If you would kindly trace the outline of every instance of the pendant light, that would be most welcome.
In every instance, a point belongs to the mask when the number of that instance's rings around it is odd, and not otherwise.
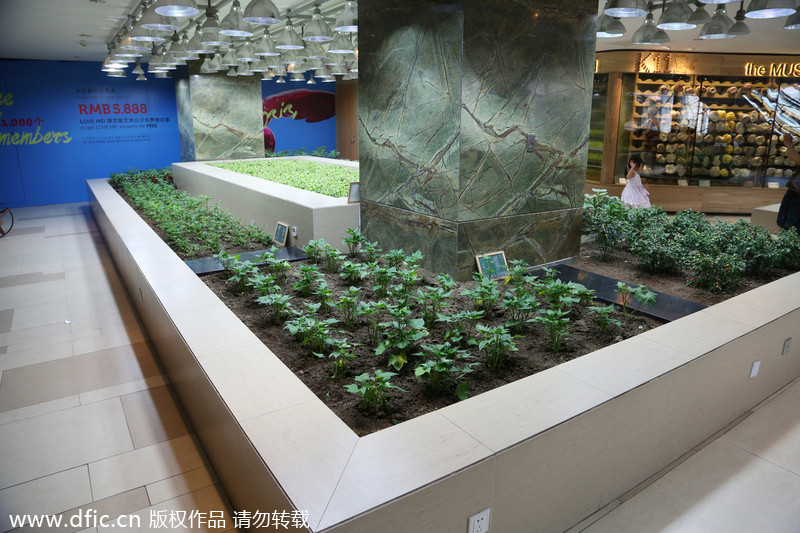
[[[202,43],[202,24],[198,23],[195,34],[191,40],[185,45],[188,52],[196,54],[211,54],[215,51],[212,45],[207,45]]]
[[[637,45],[660,45],[669,41],[669,38],[664,31],[659,29],[656,27],[652,12],[652,4],[648,4],[648,11],[644,23],[633,35],[631,43]]]
[[[275,83],[279,84],[283,84],[286,83],[285,79],[282,77],[278,77],[277,81],[276,79],[275,82]]]
[[[795,0],[751,0],[751,1],[745,14],[746,18],[763,19],[775,18],[792,15],[795,11]]]
[[[709,13],[705,9],[705,4],[698,1],[695,2],[696,6],[695,11],[691,14],[688,20],[689,23],[693,23],[697,25],[701,25],[705,24],[710,21],[711,17]]]
[[[146,28],[136,25],[132,30],[130,34],[130,39],[134,41],[141,42],[155,43],[164,41],[166,38]]]
[[[348,35],[344,33],[338,33],[330,44],[328,49],[328,53],[341,54],[346,54],[354,52],[354,48],[348,37]]]
[[[241,76],[254,76],[254,73],[250,70],[249,66],[246,62],[239,65],[238,70],[238,75]]]
[[[609,0],[608,4],[604,12],[608,16],[620,18],[630,18],[643,16],[647,14],[646,4],[645,4],[644,0]]]
[[[260,57],[277,56],[281,53],[275,49],[275,43],[271,38],[268,32],[265,32],[256,45],[255,50],[255,55]]]
[[[232,66],[227,73],[227,76],[230,77],[238,77],[238,73],[235,67]]]
[[[607,16],[603,13],[598,16],[597,33],[597,38],[613,38],[620,37],[625,34],[626,29],[619,18]]]
[[[241,46],[236,54],[236,59],[241,62],[243,61],[248,62],[258,61],[259,57],[255,55],[253,47],[250,41],[248,39],[243,46]]]
[[[732,24],[732,20],[727,16],[724,4],[718,4],[710,21],[704,25],[700,32],[699,39],[721,39],[734,37],[733,35],[729,35],[728,32]]]
[[[119,43],[117,47],[120,50],[140,52],[148,52],[150,49],[150,47],[140,41],[133,41],[129,35],[125,35]],[[122,56],[125,57],[132,57],[130,56]]]
[[[265,80],[269,80],[275,77],[275,74],[268,70],[262,73],[262,81]]]
[[[289,81],[292,82],[306,82],[305,78],[303,74],[298,72],[295,72],[291,74]]]
[[[347,0],[341,13],[338,15],[334,24],[334,29],[341,32],[350,33],[358,31],[358,12],[357,3],[352,0]]]
[[[131,71],[131,74],[136,75],[140,75],[144,74],[144,71],[141,66],[140,60],[137,59],[135,68]]]
[[[305,25],[302,39],[306,41],[315,42],[325,42],[332,41],[334,37],[332,36],[330,28],[323,19],[319,8],[319,4],[315,4],[315,8],[312,15],[312,19]]]
[[[219,72],[225,68],[222,64],[222,54],[217,50],[214,55],[211,59],[209,63],[209,67],[215,72]]]
[[[231,10],[227,16],[220,22],[220,34],[235,37],[249,37],[254,34],[246,28],[243,20],[241,8],[239,0],[234,0],[232,6]]]
[[[660,30],[686,30],[695,28],[697,24],[688,21],[693,12],[685,0],[672,0],[669,6],[662,13],[656,25]]]
[[[165,16],[182,18],[185,17],[192,17],[200,13],[195,0],[160,0],[159,4],[155,8],[155,12]]]
[[[265,25],[281,23],[279,10],[271,0],[252,0],[243,13],[243,20],[248,23]]]
[[[739,10],[737,10],[734,20],[737,21],[728,29],[728,34],[734,36],[746,35],[750,34],[750,30],[745,22],[745,18],[744,1],[742,0],[740,6]]]
[[[232,44],[231,40],[224,35],[220,34],[220,25],[216,14],[216,10],[211,6],[210,0],[206,13],[206,19],[201,28],[201,42],[203,45],[217,47],[224,46],[228,46]]]
[[[236,52],[235,47],[231,47],[222,57],[221,63],[223,67],[235,67],[239,65],[239,61],[236,58]]]
[[[783,29],[792,30],[796,30],[800,29],[800,7],[798,7],[793,15],[789,15]]]
[[[276,48],[282,50],[295,50],[304,48],[302,41],[297,33],[294,29],[291,19],[287,12],[287,21],[282,34],[280,36],[276,42]]]
[[[200,73],[203,74],[210,74],[216,71],[211,67],[211,58],[206,57],[203,62],[200,69]]]
[[[148,8],[143,14],[139,22],[139,26],[150,30],[159,31],[174,31],[179,29],[179,26],[169,17],[163,16],[159,14],[154,10]]]
[[[249,69],[253,72],[265,72],[270,71],[266,61],[263,59],[250,63]]]
[[[311,75],[306,83],[310,85],[312,84],[316,84],[315,78],[312,76]]]
[[[160,71],[155,73],[155,78],[161,79],[170,78],[171,76],[169,72],[165,71]]]

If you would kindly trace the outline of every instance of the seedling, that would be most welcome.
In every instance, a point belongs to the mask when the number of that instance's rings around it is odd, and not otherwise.
[[[376,356],[388,350],[390,355],[389,364],[398,371],[407,363],[410,348],[420,339],[429,334],[425,328],[423,318],[411,318],[411,310],[406,307],[396,307],[392,306],[386,310],[394,320],[379,323],[386,337],[376,349]]]
[[[359,228],[346,230],[347,237],[343,238],[343,243],[347,245],[348,249],[348,255],[352,258],[357,256],[361,247],[369,243],[368,239],[363,235],[361,233]]]
[[[316,240],[311,240],[303,249],[307,254],[310,261],[314,264],[320,263],[322,256],[323,252],[326,245],[324,239],[318,239]]]
[[[568,328],[570,321],[568,317],[569,311],[554,309],[540,309],[534,318],[529,320],[532,322],[541,323],[550,334],[552,351],[556,352],[560,351],[562,341],[569,337],[570,334]]]
[[[415,374],[422,381],[430,385],[434,391],[441,392],[453,390],[458,398],[462,400],[467,398],[469,394],[469,385],[465,382],[461,381],[467,374],[473,372],[472,368],[479,363],[467,361],[475,358],[465,350],[458,348],[447,342],[438,345],[422,345],[423,355],[430,358],[415,365]]]
[[[390,388],[399,390],[405,392],[405,390],[391,383],[390,379],[398,374],[394,372],[384,372],[378,369],[374,371],[374,376],[370,376],[369,373],[363,373],[355,378],[356,383],[350,384],[345,387],[348,392],[361,395],[364,407],[369,410],[375,411],[379,406],[387,406],[387,402],[385,390]]]
[[[595,321],[598,326],[598,329],[602,332],[606,332],[610,326],[622,327],[622,322],[611,317],[611,314],[614,310],[614,305],[612,304],[607,306],[592,306],[588,308],[588,312],[595,317]]]
[[[303,265],[300,270],[300,279],[292,284],[292,289],[296,291],[301,295],[306,297],[311,294],[318,282],[321,276],[318,266],[311,264],[313,265]]]
[[[327,343],[335,347],[328,357],[333,359],[333,363],[334,371],[331,377],[335,379],[344,377],[348,364],[355,356],[354,349],[360,345],[356,343],[351,343],[346,339],[332,339],[327,339]],[[324,358],[325,354],[315,353],[318,358]]]
[[[336,305],[342,312],[342,317],[345,324],[349,329],[355,327],[356,320],[356,311],[359,304],[359,299],[361,295],[361,289],[351,286],[346,293],[341,295]]]
[[[488,355],[487,364],[490,370],[495,371],[499,370],[510,352],[519,351],[515,343],[514,338],[504,326],[499,326],[492,328],[477,324],[477,331],[481,334],[482,338],[477,341],[478,348],[484,351]]]
[[[285,317],[291,313],[291,307],[290,302],[293,298],[291,296],[278,293],[270,293],[256,299],[257,303],[270,306],[273,311],[273,322],[277,324],[281,323]]]
[[[509,289],[504,295],[502,304],[508,313],[510,318],[506,323],[512,331],[519,332],[523,330],[525,323],[539,304],[536,300],[534,295],[526,292],[522,292],[518,293],[517,289]]]
[[[500,294],[495,281],[476,273],[473,278],[476,283],[475,288],[462,291],[461,295],[465,296],[471,299],[475,310],[490,313],[493,307],[499,298]]]
[[[423,320],[426,327],[432,327],[438,316],[443,305],[446,305],[446,301],[452,294],[451,290],[447,291],[443,288],[439,287],[429,287],[426,289],[418,289],[415,298],[420,308]]]
[[[620,300],[625,320],[628,321],[631,315],[636,313],[642,305],[646,305],[651,308],[656,302],[656,294],[649,290],[643,285],[633,287],[629,286],[623,282],[617,282],[617,287],[616,291],[620,296]],[[631,309],[632,299],[636,299],[637,303],[635,308]]]

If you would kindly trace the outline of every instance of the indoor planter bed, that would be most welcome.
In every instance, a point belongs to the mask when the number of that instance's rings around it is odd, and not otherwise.
[[[212,166],[203,161],[172,164],[173,177],[176,186],[194,196],[205,195],[211,196],[212,201],[236,217],[256,224],[272,234],[278,221],[288,224],[290,229],[286,244],[301,247],[309,241],[322,238],[346,252],[342,242],[346,229],[360,227],[359,203],[348,203],[347,197],[335,198]],[[359,163],[307,156],[276,159],[297,159],[313,161],[319,163],[357,168]]]
[[[800,375],[800,348],[795,340],[787,354],[782,354],[785,339],[795,334],[800,324],[800,272],[630,339],[521,380],[368,436],[358,437],[297,379],[217,298],[103,180],[89,180],[89,196],[96,219],[145,326],[194,427],[235,508],[251,511],[307,510],[311,532],[427,531],[464,533],[469,515],[491,507],[492,531],[563,531],[679,458]],[[759,376],[749,379],[752,362],[761,361]]]

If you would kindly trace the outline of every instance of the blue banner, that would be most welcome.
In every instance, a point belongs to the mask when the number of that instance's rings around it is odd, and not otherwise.
[[[99,63],[35,61],[0,61],[0,187],[0,203],[13,207],[78,202],[87,201],[85,179],[107,178],[111,174],[131,167],[139,169],[167,166],[180,159],[179,140],[174,84],[172,79],[148,78],[147,82],[137,82],[134,77],[112,78],[101,72]]]

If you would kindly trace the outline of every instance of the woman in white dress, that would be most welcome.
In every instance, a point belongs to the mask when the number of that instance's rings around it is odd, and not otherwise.
[[[649,191],[645,187],[639,174],[642,164],[642,159],[637,156],[632,156],[628,163],[628,171],[626,177],[626,185],[621,194],[621,200],[632,207],[650,207]]]

